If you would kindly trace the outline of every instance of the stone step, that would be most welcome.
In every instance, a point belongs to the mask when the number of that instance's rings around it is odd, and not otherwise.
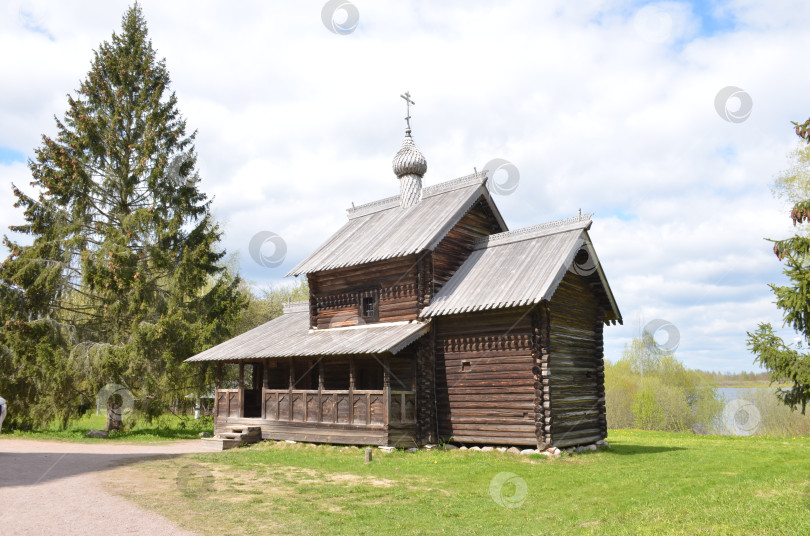
[[[238,440],[215,437],[213,438],[201,438],[203,448],[212,450],[221,451],[237,447],[243,442]]]
[[[243,426],[233,425],[227,427],[213,438],[202,438],[204,448],[214,450],[224,450],[244,444],[256,443],[262,441],[261,427],[257,426]]]

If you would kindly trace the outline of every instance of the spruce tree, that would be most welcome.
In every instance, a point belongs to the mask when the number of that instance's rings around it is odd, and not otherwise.
[[[792,170],[788,175],[777,180],[777,191],[788,189],[788,195],[795,197],[790,216],[795,226],[799,226],[794,236],[783,240],[772,240],[774,254],[785,264],[784,273],[791,282],[787,285],[769,285],[776,297],[776,304],[783,314],[784,323],[792,328],[806,344],[810,339],[810,237],[802,224],[810,221],[810,199],[802,199],[800,193],[806,193],[810,188],[806,181],[810,175]],[[803,415],[810,400],[810,353],[803,351],[802,345],[787,344],[776,334],[769,323],[760,323],[756,331],[748,334],[748,347],[756,355],[756,359],[770,374],[773,383],[789,383],[789,388],[778,388],[777,397],[793,410],[800,408]],[[805,143],[810,143],[810,119],[802,124],[794,123],[796,133]],[[798,155],[802,155],[804,151],[798,151]]]
[[[121,31],[95,50],[90,71],[74,96],[68,96],[68,109],[62,120],[56,118],[57,137],[44,136],[29,165],[36,195],[28,195],[13,185],[17,207],[23,208],[25,223],[10,229],[29,236],[30,246],[3,238],[11,253],[0,267],[0,367],[0,392],[12,393],[9,418],[20,426],[39,425],[55,417],[66,423],[80,398],[89,403],[104,384],[123,384],[139,401],[152,400],[157,409],[202,387],[210,379],[205,368],[182,365],[183,359],[223,339],[246,303],[238,277],[223,266],[224,250],[218,249],[221,230],[210,214],[210,201],[200,189],[193,133],[186,135],[186,122],[178,110],[165,60],[157,60],[140,7],[136,3],[124,14]]]

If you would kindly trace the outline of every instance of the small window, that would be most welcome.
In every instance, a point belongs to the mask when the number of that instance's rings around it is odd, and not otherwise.
[[[373,297],[363,297],[363,316],[370,317],[374,316],[375,306],[375,301]]]
[[[471,368],[471,362],[467,360],[463,360],[461,363],[461,371],[464,372],[469,372]]]
[[[373,290],[361,291],[359,294],[359,300],[358,300],[360,309],[359,313],[363,321],[377,321],[379,318],[379,291],[375,289]]]

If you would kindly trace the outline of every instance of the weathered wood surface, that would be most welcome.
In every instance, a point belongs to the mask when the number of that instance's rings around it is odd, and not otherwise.
[[[470,254],[473,249],[473,244],[477,238],[504,231],[495,217],[489,205],[482,197],[475,204],[440,242],[432,253],[433,275],[433,295],[439,292],[444,284],[448,281]]]
[[[353,325],[358,322],[360,305],[359,294],[362,290],[379,289],[379,322],[390,322],[416,319],[418,313],[419,291],[419,267],[421,256],[411,255],[405,257],[380,261],[359,266],[331,270],[308,274],[311,295],[310,302],[311,325],[319,328],[340,327]]]
[[[604,315],[604,307],[599,296],[595,295],[593,276],[584,276],[568,272],[562,281],[549,305],[549,356],[547,368],[548,382],[543,381],[543,394],[542,401],[545,417],[541,434],[550,439],[553,445],[559,447],[592,442],[605,438],[607,434],[605,415],[604,372],[602,330]]]
[[[435,318],[436,391],[439,435],[445,439],[452,437],[454,441],[472,443],[529,445],[536,444],[533,363],[531,352],[531,319],[528,308],[521,308]]]
[[[227,425],[256,425],[261,427],[263,439],[284,440],[291,440],[305,442],[364,445],[388,445],[389,432],[384,426],[364,427],[340,424],[318,423],[281,422],[258,419],[230,419]],[[226,429],[224,425],[215,425],[216,434]]]

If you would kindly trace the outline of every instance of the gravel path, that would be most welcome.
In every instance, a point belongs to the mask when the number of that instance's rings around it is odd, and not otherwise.
[[[107,534],[148,535],[194,535],[161,516],[146,510],[122,498],[106,492],[101,485],[109,468],[155,456],[166,456],[203,451],[199,441],[169,441],[148,445],[113,442],[97,443],[77,443],[12,439],[0,439],[0,532],[3,536],[20,535],[57,535],[61,536]]]

